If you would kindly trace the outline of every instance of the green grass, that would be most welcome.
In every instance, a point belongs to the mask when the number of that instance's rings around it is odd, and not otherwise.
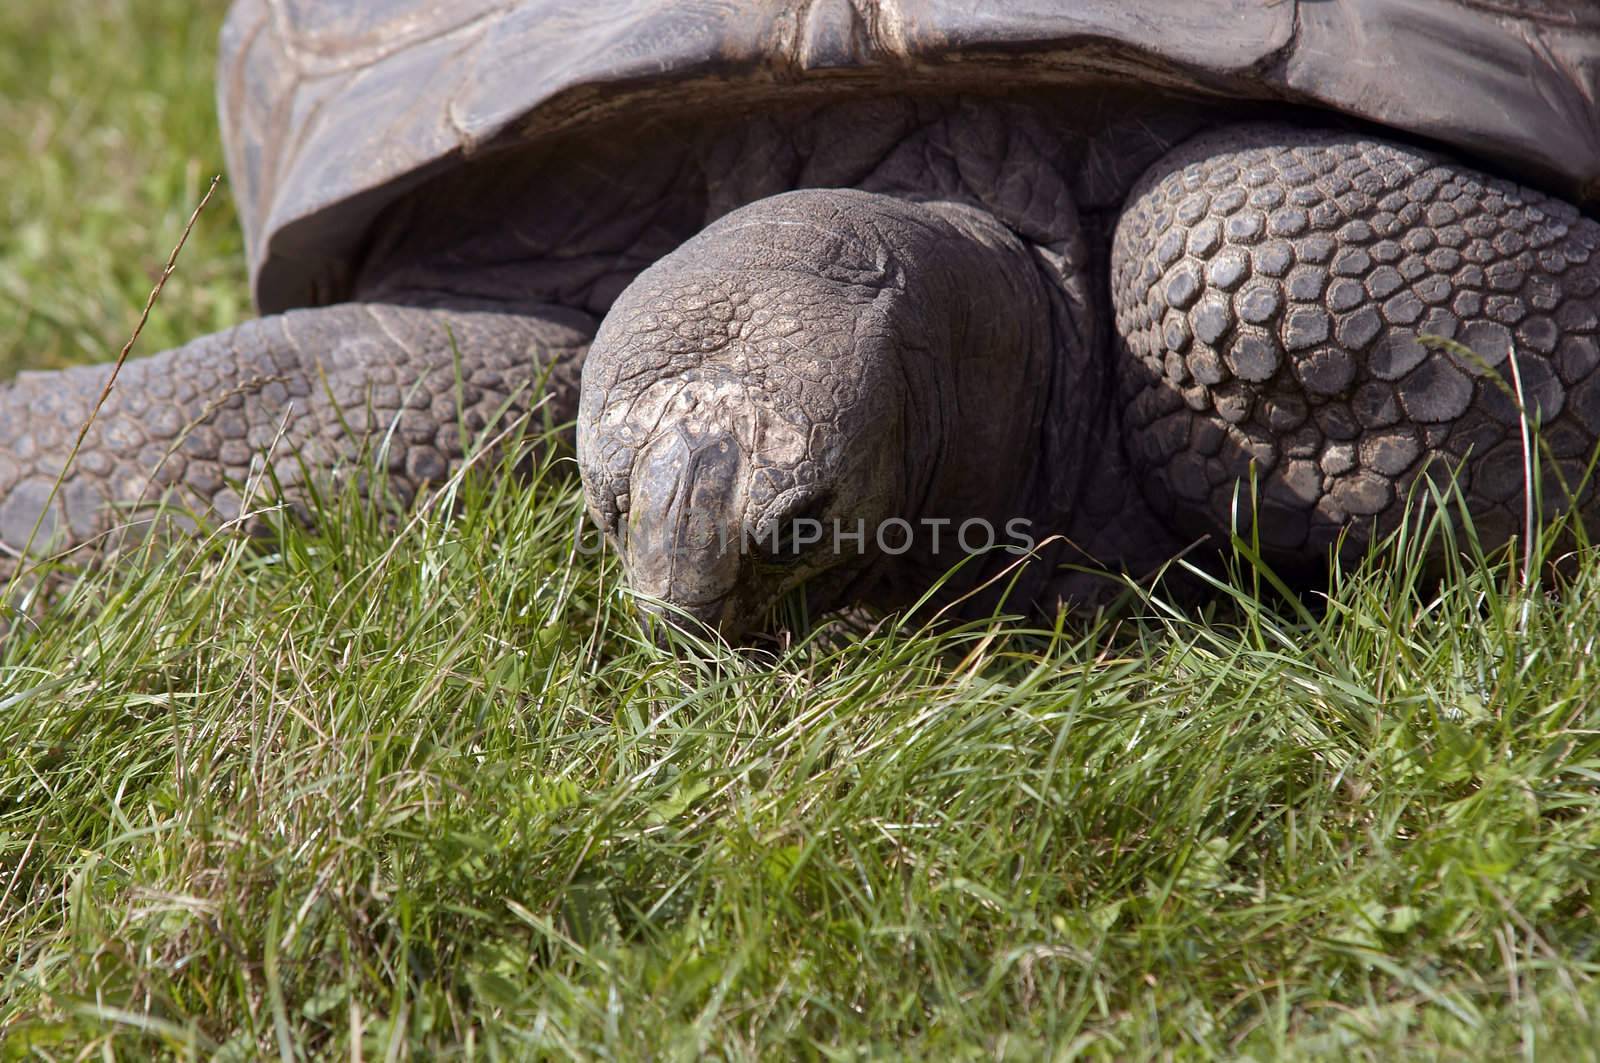
[[[0,5],[0,377],[19,370],[109,360],[120,349],[186,218],[223,162],[213,103],[213,62],[224,0],[14,0]],[[220,195],[203,217],[179,273],[171,280],[140,344],[143,352],[155,351],[234,323],[251,312],[240,239],[229,198]]]
[[[825,632],[755,660],[685,643],[664,652],[637,639],[611,563],[573,550],[580,503],[568,469],[546,466],[530,480],[492,469],[459,485],[462,505],[397,522],[353,495],[323,500],[319,529],[139,558],[81,584],[42,625],[0,647],[0,1055],[60,1059],[90,1056],[580,1056],[1253,1057],[1593,1058],[1600,1036],[1598,665],[1600,558],[1585,550],[1560,594],[1523,586],[1516,568],[1478,563],[1429,583],[1399,549],[1338,583],[1314,614],[1256,596],[1250,566],[1207,614],[1143,603],[1121,624],[1032,632],[1017,624]],[[48,365],[114,353],[219,156],[210,117],[209,65],[216,15],[173,0],[28,0],[0,9],[0,362]],[[193,240],[140,348],[146,352],[246,313],[237,239],[225,209],[213,209]]]

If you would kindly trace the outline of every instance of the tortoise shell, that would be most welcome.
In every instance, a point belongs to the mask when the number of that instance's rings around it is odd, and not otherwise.
[[[1592,0],[926,0],[454,0],[237,0],[223,30],[218,91],[224,137],[258,305],[265,312],[341,299],[347,265],[376,213],[411,187],[466,159],[606,122],[730,100],[749,106],[794,95],[1084,85],[1109,93],[1130,82],[1184,93],[1322,106],[1495,161],[1517,175],[1592,208],[1600,198],[1600,9]]]

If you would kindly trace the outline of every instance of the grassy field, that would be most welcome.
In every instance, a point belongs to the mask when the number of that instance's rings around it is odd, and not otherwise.
[[[1421,580],[1403,545],[1302,608],[1261,602],[1250,564],[1204,615],[1144,601],[1118,622],[1041,631],[1001,622],[928,632],[919,616],[861,633],[833,629],[756,659],[684,644],[664,652],[638,641],[610,563],[573,551],[579,501],[569,469],[514,480],[503,468],[462,484],[454,516],[427,513],[399,529],[354,496],[326,499],[317,531],[141,559],[87,581],[39,627],[0,646],[0,1057],[570,1057],[1279,1058],[1283,1057],[1594,1058],[1600,1039],[1600,858],[1599,557],[1586,552],[1559,594],[1506,565],[1467,565],[1442,584]],[[219,5],[163,0],[16,0],[0,8],[0,369],[106,359],[121,345],[183,221],[220,163],[209,85]],[[144,353],[249,314],[238,240],[225,193],[203,220],[140,345]]]

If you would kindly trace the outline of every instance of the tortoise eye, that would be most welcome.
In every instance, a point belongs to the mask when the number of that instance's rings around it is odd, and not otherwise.
[[[818,524],[818,529],[804,528],[807,532],[818,531],[825,536],[827,528],[824,518],[834,498],[830,493],[798,498],[773,524],[774,531],[766,541],[770,543],[769,552],[772,560],[784,564],[791,564],[803,556],[805,547],[822,540],[815,538],[808,538],[805,543],[798,542],[798,532],[809,523]]]

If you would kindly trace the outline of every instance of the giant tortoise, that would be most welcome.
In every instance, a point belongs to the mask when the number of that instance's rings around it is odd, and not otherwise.
[[[104,542],[158,498],[225,519],[237,515],[246,482],[271,483],[292,502],[315,476],[378,460],[403,497],[450,477],[474,439],[533,410],[575,427],[586,500],[643,600],[736,636],[797,587],[818,607],[904,602],[966,559],[944,594],[981,587],[1031,545],[1035,562],[1007,586],[1016,604],[1046,610],[1098,596],[1097,573],[1144,573],[1195,544],[1247,529],[1274,563],[1306,570],[1397,525],[1417,499],[1455,493],[1488,546],[1518,533],[1532,461],[1546,513],[1567,507],[1600,524],[1584,475],[1600,432],[1600,10],[1588,0],[603,0],[577,5],[549,0],[238,0],[224,29],[218,98],[260,319],[127,365],[57,494],[51,486],[108,373],[105,367],[28,375],[0,388],[0,538],[12,556]]]

